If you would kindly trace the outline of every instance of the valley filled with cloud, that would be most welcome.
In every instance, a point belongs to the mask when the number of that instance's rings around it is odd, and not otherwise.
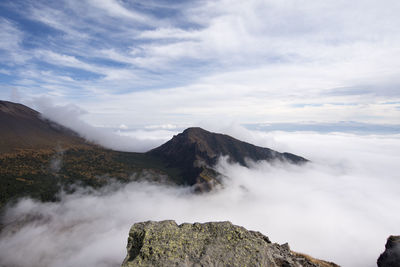
[[[139,221],[172,219],[180,223],[186,222],[229,221],[250,229],[260,231],[274,242],[282,243],[289,242],[292,250],[305,253],[346,266],[376,266],[376,259],[383,250],[387,236],[397,231],[400,218],[397,209],[400,200],[399,161],[400,137],[396,135],[359,135],[340,133],[321,134],[316,132],[254,132],[237,127],[230,132],[241,132],[244,139],[252,139],[255,143],[266,144],[281,151],[291,151],[306,157],[312,161],[304,166],[296,166],[279,162],[272,163],[264,162],[252,163],[250,168],[228,163],[223,157],[216,167],[223,175],[223,186],[210,193],[193,194],[189,188],[168,186],[145,182],[122,184],[114,184],[99,190],[79,188],[74,194],[63,194],[60,202],[43,203],[29,199],[22,200],[7,209],[2,221],[6,226],[0,237],[0,263],[7,266],[119,266],[126,254],[125,248],[129,229],[132,224]]]

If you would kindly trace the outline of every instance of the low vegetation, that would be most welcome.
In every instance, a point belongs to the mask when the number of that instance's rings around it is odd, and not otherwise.
[[[169,168],[164,162],[147,154],[139,153],[120,152],[109,150],[94,146],[90,147],[86,146],[78,147],[34,150],[30,149],[23,149],[12,153],[0,154],[0,205],[2,206],[8,201],[17,199],[21,197],[27,196],[39,199],[43,201],[52,201],[57,200],[57,192],[62,188],[68,191],[74,190],[70,185],[77,184],[84,186],[100,187],[106,184],[112,180],[117,180],[123,182],[137,180],[146,175],[146,179],[157,181],[161,180],[180,184],[182,180],[179,171],[173,168]]]

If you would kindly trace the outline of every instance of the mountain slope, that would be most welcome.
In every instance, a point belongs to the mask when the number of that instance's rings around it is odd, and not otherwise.
[[[0,137],[0,153],[11,152],[20,149],[39,149],[52,148],[58,145],[63,146],[85,145],[86,144],[85,140],[81,138],[74,132],[58,124],[42,118],[40,113],[26,106],[19,104],[6,101],[0,101]]]
[[[0,153],[16,151],[18,149],[44,149],[53,148],[57,146],[65,146],[86,145],[85,140],[81,138],[74,132],[58,124],[42,118],[39,112],[23,105],[6,101],[0,101]]]
[[[28,196],[45,201],[51,201],[56,200],[57,192],[62,188],[69,190],[70,185],[77,184],[96,187],[104,185],[115,179],[124,182],[146,178],[146,179],[162,181],[169,183],[176,183],[178,171],[166,165],[163,161],[143,153],[136,153],[113,151],[88,142],[78,136],[75,132],[56,123],[42,118],[40,113],[23,105],[6,101],[0,101],[0,208],[7,202],[24,196]]]
[[[213,171],[211,167],[216,164],[219,156],[228,156],[231,162],[238,163],[244,166],[248,166],[246,160],[258,161],[263,160],[272,161],[276,160],[285,161],[295,164],[300,164],[305,163],[309,160],[296,155],[288,153],[281,153],[268,148],[259,147],[236,139],[228,135],[213,133],[197,127],[185,129],[185,131],[175,136],[168,142],[148,152],[148,154],[161,158],[170,164],[170,166],[178,168],[182,170],[187,183],[191,185],[207,182],[207,177],[213,180]]]

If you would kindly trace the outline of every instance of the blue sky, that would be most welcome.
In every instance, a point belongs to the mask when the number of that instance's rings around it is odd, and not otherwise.
[[[400,2],[396,0],[317,1],[295,0],[272,1],[268,0],[173,1],[71,0],[50,1],[40,0],[11,1],[2,0],[0,7],[0,98],[34,105],[35,99],[41,98],[57,105],[74,105],[86,111],[83,119],[94,125],[117,126],[121,124],[130,126],[167,124],[180,125],[192,125],[207,121],[230,121],[242,124],[267,123],[296,123],[309,122],[331,123],[349,121],[374,124],[400,124]]]

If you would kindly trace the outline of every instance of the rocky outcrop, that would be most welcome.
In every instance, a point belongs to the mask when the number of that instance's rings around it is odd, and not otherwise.
[[[214,183],[218,183],[217,177],[218,175],[212,168],[217,162],[220,156],[228,156],[231,162],[238,163],[243,166],[247,166],[247,160],[257,161],[264,160],[269,161],[278,160],[296,164],[306,163],[308,160],[299,156],[289,153],[281,153],[268,148],[259,147],[236,139],[224,134],[213,133],[197,127],[187,129],[183,132],[175,136],[168,142],[146,153],[156,156],[167,162],[170,166],[182,170],[182,176],[185,177],[187,184],[201,186],[206,189],[210,189]]]
[[[387,240],[387,242],[385,246],[385,250],[380,256],[377,261],[378,266],[381,267],[400,267],[400,236],[390,236]]]
[[[165,221],[157,222],[150,221],[134,224],[129,233],[127,249],[127,255],[121,267],[142,266],[288,266],[307,266],[312,267],[321,266],[325,267],[338,266],[332,263],[314,259],[306,255],[292,252],[287,244],[281,245],[272,242],[265,236],[258,232],[249,231],[242,227],[236,226],[229,222],[212,222],[202,224],[198,223],[190,224],[186,223],[178,225],[173,221]]]

